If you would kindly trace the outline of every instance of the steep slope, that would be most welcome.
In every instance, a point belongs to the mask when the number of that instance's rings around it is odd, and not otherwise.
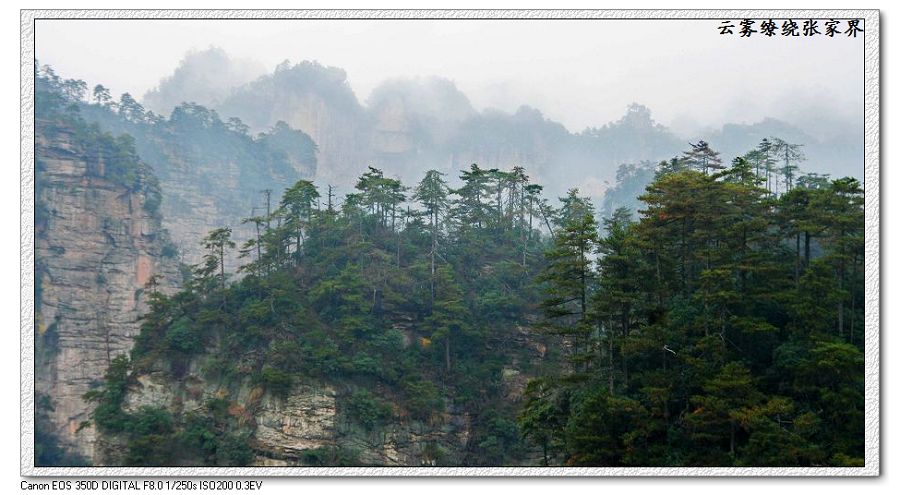
[[[312,182],[300,181],[286,191],[262,232],[260,249],[250,253],[239,280],[220,270],[229,245],[227,231],[222,231],[208,260],[179,294],[154,300],[129,361],[115,363],[102,388],[95,422],[104,435],[103,464],[118,465],[509,465],[537,463],[540,459],[524,441],[515,423],[527,380],[543,366],[555,365],[547,343],[552,337],[535,328],[537,293],[546,240],[532,225],[539,199],[521,194],[529,184],[524,171],[486,171],[474,166],[468,173],[469,187],[452,194],[437,172],[428,175],[426,189],[445,199],[439,202],[441,228],[424,223],[421,213],[398,210],[399,198],[389,192],[403,187],[374,168],[359,179],[358,193],[345,196],[341,210],[314,210],[316,188]]]
[[[100,381],[113,358],[130,350],[139,331],[139,318],[147,309],[148,294],[153,291],[172,291],[181,280],[174,251],[161,225],[158,211],[159,195],[151,173],[138,160],[128,137],[114,138],[88,126],[74,114],[54,112],[49,102],[39,97],[36,126],[35,325],[36,364],[35,368],[37,463],[68,463],[89,462],[94,454],[95,428],[82,428],[93,407],[82,396]]]
[[[294,65],[285,60],[275,71],[237,89],[216,108],[225,117],[239,117],[255,131],[266,130],[281,121],[309,135],[319,148],[319,159],[316,178],[322,182],[343,185],[363,171],[369,155],[366,145],[369,128],[367,117],[346,80],[346,73],[342,69],[323,66],[314,62],[304,62]]]
[[[161,193],[161,210],[164,222],[186,263],[192,265],[202,262],[203,251],[200,241],[213,227],[228,226],[233,228],[235,240],[240,244],[254,237],[254,227],[242,220],[266,213],[265,190],[275,197],[299,178],[314,176],[317,167],[316,146],[309,136],[279,122],[269,132],[251,136],[246,125],[236,119],[222,121],[216,112],[190,102],[178,106],[167,119],[146,111],[138,105],[129,103],[123,94],[123,100],[117,104],[81,105],[86,119],[113,133],[127,133],[134,137],[137,152],[154,170],[159,177]],[[237,266],[237,258],[228,259],[229,269]]]
[[[188,52],[171,75],[161,80],[157,86],[143,95],[142,102],[149,110],[162,115],[168,115],[177,107],[187,102],[194,102],[208,107],[212,107],[222,102],[234,88],[251,81],[264,72],[264,68],[258,62],[231,58],[222,48],[210,47],[208,49]]]

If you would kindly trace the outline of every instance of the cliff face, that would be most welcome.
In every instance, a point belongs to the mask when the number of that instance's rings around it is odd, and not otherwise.
[[[37,119],[36,128],[36,204],[38,208],[35,237],[36,317],[35,328],[36,360],[35,380],[37,425],[44,433],[55,437],[61,447],[89,461],[93,456],[95,435],[93,427],[80,428],[94,407],[81,397],[102,379],[111,359],[130,350],[139,331],[139,316],[146,311],[149,290],[172,291],[179,284],[180,276],[158,216],[144,208],[150,198],[108,178],[107,164],[69,123]],[[155,289],[146,287],[151,280],[159,281]]]
[[[344,184],[355,180],[359,173],[365,170],[366,150],[359,144],[365,141],[364,135],[365,131],[359,119],[360,115],[352,111],[339,111],[331,107],[327,101],[315,92],[290,96],[274,109],[272,115],[274,122],[285,121],[294,129],[299,129],[308,134],[318,146],[319,156],[316,179],[320,184]]]
[[[315,172],[315,179],[321,185],[329,184],[345,186],[354,184],[357,177],[365,168],[370,155],[367,146],[369,127],[366,114],[349,85],[346,72],[335,67],[326,67],[314,62],[305,62],[293,65],[286,61],[273,72],[237,89],[216,108],[225,117],[238,117],[257,132],[267,130],[281,121],[309,135],[318,147],[318,166]]]
[[[349,192],[368,165],[383,169],[386,176],[400,178],[409,185],[419,181],[426,170],[436,169],[454,176],[475,162],[485,168],[510,168],[523,165],[534,178],[551,177],[564,165],[573,169],[588,161],[594,166],[597,161],[574,155],[572,135],[561,125],[548,120],[537,110],[524,107],[512,115],[497,111],[477,112],[465,96],[451,82],[443,80],[399,80],[386,83],[375,90],[365,106],[361,105],[347,85],[343,73],[309,64],[301,64],[262,78],[239,90],[217,108],[222,115],[239,117],[256,130],[267,129],[281,121],[308,134],[317,145],[319,159],[314,180],[321,186],[329,183]]]
[[[190,266],[201,263],[204,252],[200,241],[212,230],[219,227],[228,226],[232,228],[232,238],[240,245],[253,236],[252,225],[242,223],[243,218],[250,217],[254,207],[260,207],[263,203],[261,191],[255,191],[247,195],[241,186],[239,165],[232,161],[213,162],[205,161],[185,162],[182,157],[165,142],[157,143],[171,162],[180,166],[171,167],[160,180],[162,195],[161,209],[163,226],[170,234],[173,241],[177,246],[182,262]],[[229,271],[235,271],[238,265],[236,255],[226,258],[226,266]]]
[[[270,132],[252,138],[240,125],[222,121],[215,112],[194,104],[184,104],[175,109],[169,119],[134,121],[109,108],[96,105],[83,105],[81,110],[87,120],[98,123],[103,130],[117,134],[126,133],[134,138],[134,146],[143,161],[152,167],[160,183],[163,226],[170,234],[185,264],[192,265],[200,263],[204,254],[201,241],[213,228],[232,227],[232,238],[239,246],[255,236],[253,225],[243,223],[244,218],[266,214],[264,190],[271,191],[273,212],[282,192],[301,178],[309,178],[317,174],[315,143],[306,135],[284,127],[277,127]],[[230,272],[238,269],[237,255],[226,258],[226,267]]]
[[[474,439],[476,415],[444,398],[446,405],[426,418],[414,417],[395,400],[388,389],[377,392],[392,404],[389,419],[373,427],[362,426],[352,412],[352,395],[366,386],[351,381],[337,381],[309,378],[298,380],[285,395],[274,394],[246,379],[236,382],[208,372],[214,365],[215,348],[207,354],[198,356],[184,369],[164,359],[158,359],[131,376],[122,409],[131,415],[145,408],[161,408],[177,419],[207,409],[212,401],[224,401],[235,433],[245,435],[254,454],[250,464],[257,466],[355,465],[370,466],[419,466],[466,465],[467,450],[484,439]],[[522,399],[529,376],[520,370],[524,363],[513,361],[502,369],[502,398],[515,407]],[[98,440],[94,462],[99,465],[122,465],[129,452],[124,440],[114,435],[103,435]],[[545,350],[535,339],[530,329],[521,328],[511,345],[523,349],[522,357],[534,364],[542,361]],[[520,463],[537,465],[540,460],[539,452],[528,452]]]

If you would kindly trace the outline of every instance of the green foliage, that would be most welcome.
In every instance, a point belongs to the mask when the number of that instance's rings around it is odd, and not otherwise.
[[[152,467],[167,466],[172,465],[171,463],[173,448],[170,437],[166,435],[150,434],[129,440],[127,452],[123,460],[124,465],[131,466]]]
[[[406,395],[406,399],[405,403],[411,415],[416,418],[424,420],[430,419],[431,415],[443,412],[444,404],[443,399],[440,397],[438,388],[432,382],[423,380],[408,380],[402,383],[403,390]]]
[[[158,407],[144,406],[133,412],[126,412],[122,408],[128,384],[128,371],[131,365],[126,357],[120,355],[114,359],[105,376],[105,382],[102,388],[92,390],[85,395],[86,400],[98,402],[91,416],[94,424],[101,432],[120,437],[125,441],[126,453],[121,460],[124,465],[137,466],[205,465],[246,466],[252,462],[253,455],[247,442],[247,437],[233,433],[234,426],[228,417],[226,400],[212,399],[206,405],[206,414],[190,413],[183,417],[173,415],[169,410]],[[46,454],[52,462],[58,455],[44,447]],[[77,462],[63,460],[59,462]]]
[[[197,326],[187,317],[181,317],[170,325],[165,336],[165,344],[169,350],[185,354],[191,354],[198,351],[202,348],[202,340],[198,332]]]
[[[279,150],[285,153],[288,159],[302,164],[315,166],[316,162],[316,155],[317,147],[311,137],[301,131],[292,129],[284,121],[278,121],[272,129],[272,130],[260,136],[259,141],[265,144],[275,150]]]
[[[392,410],[390,404],[378,398],[367,390],[362,389],[356,391],[346,399],[346,406],[348,414],[368,431],[370,431],[382,425],[390,419],[392,414]]]
[[[130,427],[131,419],[121,408],[125,397],[128,381],[128,373],[130,366],[128,358],[122,354],[113,359],[104,376],[105,382],[104,388],[89,391],[84,398],[89,401],[95,401],[99,404],[94,410],[91,417],[95,425],[98,429],[112,433],[117,433],[125,431]]]
[[[242,249],[242,278],[230,276],[223,261],[234,246],[229,228],[215,229],[201,241],[208,254],[179,294],[154,296],[132,356],[136,369],[164,359],[183,371],[192,359],[203,359],[205,370],[233,388],[248,380],[285,400],[296,383],[323,382],[343,384],[354,392],[340,399],[348,418],[370,433],[399,420],[439,429],[460,409],[472,418],[470,442],[456,458],[434,442],[427,461],[496,466],[519,462],[537,447],[546,465],[790,465],[855,464],[862,458],[862,340],[859,328],[863,317],[862,190],[852,179],[824,182],[789,169],[791,192],[774,195],[759,172],[774,168],[763,151],[734,160],[728,169],[703,141],[683,156],[658,167],[635,215],[618,207],[598,223],[592,202],[573,189],[552,208],[522,169],[484,169],[475,164],[460,173],[460,186],[451,190],[439,172],[429,171],[414,190],[370,166],[341,204],[319,207],[319,189],[311,181],[297,180],[266,215],[247,218],[260,233]],[[104,430],[129,437],[129,463],[243,464],[253,459],[246,441],[253,427],[239,426],[228,401],[210,402],[203,414],[170,416],[150,409],[126,415],[120,408],[128,377],[128,361],[111,366],[105,388],[90,393],[98,402],[93,421]],[[214,142],[222,124],[215,112],[194,105],[177,108],[165,126],[195,130],[200,141]],[[536,367],[543,375],[527,386],[523,402],[509,401],[504,369]],[[359,454],[340,447],[307,450],[302,462],[312,465],[355,465]],[[226,131],[251,142],[239,122],[229,122]],[[121,117],[135,125],[141,110],[125,98],[131,109]],[[649,175],[644,169],[627,171],[622,176]],[[299,76],[289,67],[278,78]],[[293,135],[282,127],[274,134]]]
[[[114,133],[102,130],[97,124],[86,118],[82,109],[87,88],[83,80],[62,80],[48,65],[38,69],[35,79],[35,109],[36,125],[42,133],[51,134],[62,132],[73,133],[72,140],[87,158],[88,175],[103,178],[142,195],[144,209],[151,215],[157,215],[162,198],[157,180],[149,166],[139,158],[135,138],[117,128]],[[38,226],[47,214],[46,205],[37,204]],[[36,193],[41,185],[38,180]],[[95,87],[95,98],[98,93]]]
[[[277,396],[286,397],[289,393],[294,381],[293,376],[285,371],[269,366],[264,366],[260,374],[260,383]]]
[[[254,459],[254,453],[247,443],[247,439],[239,436],[231,435],[223,435],[216,448],[216,456],[217,464],[221,466],[246,466],[251,465]]]
[[[816,176],[796,176],[795,163],[803,158],[798,147],[776,140],[722,168],[718,155],[702,141],[682,159],[662,163],[641,199],[645,204],[638,221],[632,223],[627,212],[619,209],[604,221],[605,233],[595,240],[576,241],[589,230],[579,225],[577,216],[562,223],[542,277],[549,287],[543,303],[548,329],[556,330],[570,363],[569,369],[531,382],[519,420],[524,435],[543,449],[545,464],[554,460],[567,465],[774,466],[858,465],[863,457],[863,347],[854,327],[860,318],[862,254],[862,189],[854,179],[826,181]],[[596,264],[578,260],[584,246],[596,246]],[[773,174],[776,153],[781,153],[783,182]],[[585,309],[578,308],[584,294],[591,294]],[[783,184],[788,192],[761,188]]]

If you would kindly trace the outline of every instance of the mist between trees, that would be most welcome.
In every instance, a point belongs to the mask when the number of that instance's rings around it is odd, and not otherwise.
[[[279,197],[259,196],[260,209],[248,211],[243,223],[254,234],[239,246],[232,238],[232,225],[214,229],[200,242],[204,261],[187,268],[182,291],[168,296],[149,286],[151,306],[130,357],[117,359],[102,385],[88,396],[97,403],[92,420],[101,432],[126,438],[127,452],[121,463],[134,465],[247,464],[252,458],[254,428],[230,413],[228,399],[185,415],[157,407],[127,413],[122,407],[129,379],[166,361],[176,379],[202,358],[204,376],[214,376],[226,383],[248,380],[266,392],[287,397],[297,384],[311,380],[341,384],[347,391],[337,401],[351,431],[383,431],[394,424],[415,421],[426,429],[441,429],[455,410],[472,416],[471,435],[464,445],[434,443],[427,456],[436,465],[751,466],[851,466],[863,463],[864,238],[863,191],[858,180],[799,172],[805,147],[770,137],[727,163],[706,141],[699,141],[683,154],[653,166],[625,167],[600,219],[592,200],[575,189],[551,202],[522,166],[504,170],[471,165],[460,171],[453,188],[442,170],[429,170],[412,186],[372,166],[359,175],[353,191],[339,199],[330,186],[301,178]],[[338,443],[331,452],[310,452],[302,463],[359,465],[359,453]],[[527,377],[520,397],[509,395],[510,375]],[[234,274],[225,269],[228,252],[237,252],[242,261]],[[128,114],[129,104],[121,102],[115,112]],[[633,205],[632,209],[618,207],[613,199]]]

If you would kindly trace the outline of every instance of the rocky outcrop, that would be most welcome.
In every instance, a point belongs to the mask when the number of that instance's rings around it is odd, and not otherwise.
[[[35,237],[35,338],[36,350],[35,389],[41,423],[59,442],[61,446],[89,460],[93,457],[95,430],[82,425],[88,420],[92,407],[82,396],[102,380],[111,359],[130,350],[139,331],[139,318],[146,310],[150,290],[172,291],[179,283],[180,277],[175,260],[167,250],[167,238],[158,216],[145,209],[147,197],[105,177],[105,162],[92,155],[74,128],[65,122],[38,120],[36,124],[36,199],[37,217]],[[154,288],[147,285],[151,282],[159,284]]]
[[[86,121],[97,123],[101,129],[116,135],[125,133],[134,138],[135,149],[143,161],[151,167],[160,184],[162,222],[178,249],[182,262],[188,265],[201,264],[205,253],[201,240],[213,229],[231,227],[232,238],[238,246],[255,237],[254,225],[243,221],[250,217],[264,216],[267,210],[274,211],[283,191],[302,178],[312,178],[316,173],[316,145],[309,136],[285,126],[277,126],[265,133],[253,136],[238,122],[225,122],[213,111],[195,104],[185,103],[175,109],[169,119],[135,121],[107,106],[83,104],[80,109]],[[238,252],[226,253],[226,269],[234,273],[239,265]],[[270,192],[271,202],[267,209],[265,192]]]
[[[218,410],[226,410],[231,432],[245,435],[253,454],[252,464],[256,466],[360,465],[367,466],[441,466],[466,464],[471,449],[476,449],[486,439],[477,436],[477,413],[442,396],[443,407],[432,411],[428,417],[414,416],[390,387],[381,387],[349,379],[336,380],[299,375],[285,394],[276,394],[254,382],[251,377],[220,376],[216,370],[218,349],[211,347],[178,367],[166,357],[138,358],[123,405],[124,412],[134,413],[144,408],[163,408],[179,421],[191,414],[210,415],[212,403],[226,404]],[[500,370],[500,393],[511,405],[523,401],[526,386],[545,357],[546,349],[532,327],[521,325],[506,344],[523,350]],[[360,392],[376,395],[391,407],[389,413],[375,424],[363,425],[353,411],[353,400]],[[99,463],[106,465],[121,465],[126,451],[122,439],[104,435]],[[394,326],[409,335],[409,346],[418,336],[406,321]],[[522,463],[538,465],[541,459],[539,452],[526,452]]]
[[[237,89],[216,108],[224,117],[238,117],[256,131],[266,131],[281,121],[309,135],[318,147],[318,163],[315,178],[320,187],[329,184],[352,187],[359,174],[365,170],[369,156],[367,146],[369,127],[366,114],[350,87],[344,70],[306,61],[295,65],[286,60],[273,72]]]
[[[313,93],[307,93],[289,98],[273,115],[274,119],[287,122],[293,129],[299,129],[308,134],[318,146],[319,154],[316,181],[321,184],[347,184],[353,181],[365,168],[367,153],[359,144],[365,142],[365,130],[360,120],[361,114],[348,113],[331,108],[328,102],[320,95]]]
[[[333,445],[335,429],[336,403],[334,387],[301,385],[293,388],[287,398],[281,399],[266,395],[262,400],[254,416],[256,427],[254,435],[257,451],[261,452],[263,457],[278,459],[298,458],[307,450]]]
[[[349,390],[345,384],[340,386],[316,380],[309,380],[294,385],[286,396],[274,395],[246,380],[237,385],[203,377],[201,360],[193,361],[187,374],[177,376],[169,371],[166,363],[157,363],[155,370],[133,376],[123,408],[127,412],[132,413],[144,407],[164,408],[175,416],[194,411],[200,411],[213,399],[226,400],[228,415],[235,421],[236,429],[250,431],[249,443],[255,454],[253,464],[257,466],[304,466],[319,462],[332,463],[337,451],[351,455],[353,464],[383,466],[408,466],[433,465],[459,456],[471,434],[471,419],[468,413],[450,408],[443,414],[438,414],[425,421],[411,418],[398,408],[389,424],[370,431],[353,422],[346,407]],[[103,450],[94,460],[103,465],[121,464],[124,451],[121,440],[111,436],[103,436]]]

